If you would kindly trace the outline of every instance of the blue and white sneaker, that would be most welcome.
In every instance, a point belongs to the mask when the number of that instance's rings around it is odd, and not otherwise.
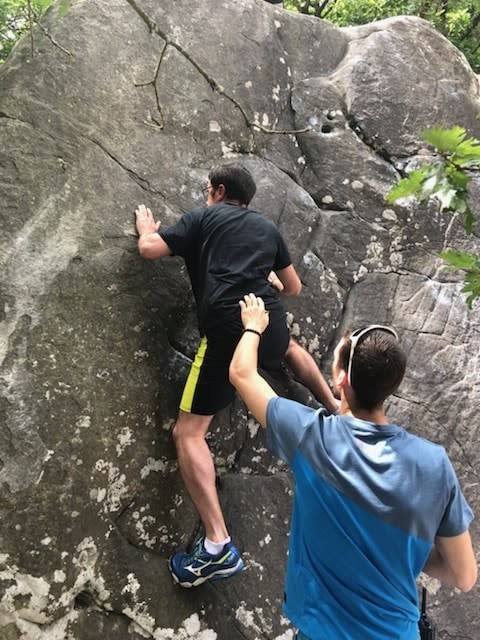
[[[215,555],[210,554],[205,550],[203,542],[205,540],[202,537],[196,544],[192,553],[180,552],[171,557],[169,561],[169,567],[174,580],[179,585],[186,588],[197,586],[208,580],[215,580],[228,578],[236,574],[244,568],[244,564],[237,549],[231,542],[227,543],[219,554]]]

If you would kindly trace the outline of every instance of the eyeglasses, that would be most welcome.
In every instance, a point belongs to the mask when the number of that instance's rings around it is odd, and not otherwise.
[[[203,189],[202,190],[203,195],[207,198],[209,194],[215,188],[211,185],[209,185]]]
[[[352,385],[352,380],[351,376],[352,370],[352,365],[354,353],[360,339],[368,333],[376,330],[380,330],[385,331],[389,333],[394,336],[398,342],[398,335],[394,329],[390,327],[382,325],[370,325],[368,327],[354,331],[350,336],[350,350],[348,367],[347,374],[347,378],[351,387]]]

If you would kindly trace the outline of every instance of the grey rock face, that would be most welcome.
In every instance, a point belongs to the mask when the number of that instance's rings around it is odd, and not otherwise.
[[[214,420],[209,440],[220,475],[220,494],[233,536],[247,562],[247,570],[236,579],[186,592],[172,586],[165,558],[194,537],[198,523],[179,478],[170,434],[188,364],[196,348],[195,316],[186,272],[179,259],[147,264],[137,256],[133,211],[139,202],[149,205],[166,226],[201,202],[207,171],[219,158],[240,157],[255,174],[259,188],[253,205],[277,222],[288,241],[305,287],[300,299],[289,301],[291,330],[327,370],[332,346],[345,328],[371,322],[390,323],[398,328],[409,355],[409,373],[389,409],[391,419],[447,447],[470,503],[479,512],[479,310],[466,311],[458,276],[445,271],[437,254],[447,245],[478,247],[478,236],[465,239],[461,221],[437,214],[435,203],[420,207],[413,202],[387,207],[383,198],[403,170],[429,156],[420,134],[427,126],[462,124],[480,138],[479,82],[458,52],[425,22],[411,18],[393,19],[354,29],[339,30],[326,23],[255,0],[241,2],[140,0],[102,2],[75,0],[64,17],[54,5],[34,32],[33,56],[29,37],[20,42],[0,72],[1,285],[0,290],[0,477],[2,484],[0,541],[0,637],[4,640],[124,639],[289,640],[293,633],[280,613],[291,491],[286,469],[265,450],[263,435],[238,400]],[[479,624],[478,590],[462,597],[430,580],[431,612],[445,636],[475,637]]]

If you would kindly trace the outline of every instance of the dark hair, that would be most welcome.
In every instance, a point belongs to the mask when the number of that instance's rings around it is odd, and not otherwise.
[[[387,331],[375,329],[361,337],[355,348],[352,362],[350,383],[355,393],[356,404],[357,408],[371,410],[381,405],[399,386],[404,376],[406,365],[406,355],[396,338]],[[351,344],[349,332],[345,335],[346,339],[339,352],[339,365],[346,373],[348,368]]]
[[[250,172],[245,167],[238,163],[225,163],[227,164],[218,165],[212,168],[208,176],[211,186],[216,188],[222,183],[225,188],[225,199],[237,200],[243,205],[248,205],[256,192],[256,186],[253,178]]]

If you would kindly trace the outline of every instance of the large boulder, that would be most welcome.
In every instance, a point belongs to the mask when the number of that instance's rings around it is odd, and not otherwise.
[[[240,401],[214,419],[209,440],[219,474],[219,490],[230,529],[247,563],[247,570],[234,579],[188,591],[173,586],[165,560],[177,548],[191,544],[200,526],[178,475],[171,432],[182,386],[197,340],[193,302],[183,263],[175,258],[149,264],[137,255],[133,213],[138,202],[150,206],[166,226],[201,202],[208,169],[221,158],[238,158],[254,172],[259,189],[252,205],[276,221],[286,237],[305,287],[300,298],[288,301],[291,329],[327,373],[332,348],[344,328],[371,322],[391,323],[398,329],[410,360],[405,382],[388,407],[391,419],[444,445],[451,457],[470,503],[479,511],[478,477],[480,458],[477,410],[480,403],[478,308],[467,311],[458,275],[445,270],[437,254],[447,245],[478,248],[478,236],[466,239],[461,220],[438,214],[436,203],[385,205],[384,196],[406,170],[431,156],[420,135],[427,126],[461,124],[479,138],[480,85],[462,55],[424,20],[402,17],[344,31],[315,18],[291,13],[262,1],[175,0],[76,1],[54,4],[31,34],[20,41],[0,71],[1,264],[0,307],[0,477],[2,484],[0,542],[0,637],[4,640],[182,639],[215,640],[288,640],[293,636],[287,620],[280,613],[291,494],[289,472],[265,450],[263,435]],[[422,576],[430,591],[431,612],[445,637],[475,637],[479,624],[478,590],[462,596]],[[285,393],[302,392],[285,382]]]

